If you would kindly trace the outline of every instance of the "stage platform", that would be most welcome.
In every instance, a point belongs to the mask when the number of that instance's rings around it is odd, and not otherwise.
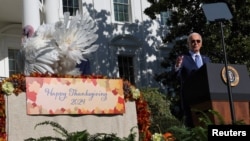
[[[125,114],[119,115],[58,115],[54,116],[36,115],[26,115],[26,94],[23,92],[17,96],[15,95],[5,96],[6,110],[6,130],[8,138],[8,141],[21,141],[25,139],[31,138],[37,138],[45,136],[62,137],[61,135],[53,131],[53,127],[49,125],[45,125],[39,126],[35,129],[34,128],[36,124],[46,121],[53,121],[59,123],[63,127],[69,132],[73,132],[87,130],[90,134],[101,133],[115,133],[119,137],[126,137],[130,134],[130,130],[134,127],[137,127],[137,118],[136,107],[135,102],[126,102],[125,107]],[[134,128],[133,130],[136,134],[137,140],[139,140],[138,128]]]

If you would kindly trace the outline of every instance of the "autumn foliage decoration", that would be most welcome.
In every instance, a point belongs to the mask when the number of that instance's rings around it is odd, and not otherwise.
[[[151,114],[149,109],[148,106],[147,102],[143,99],[143,96],[140,91],[140,93],[139,95],[134,93],[133,89],[136,87],[130,83],[131,82],[125,80],[123,83],[124,93],[124,94],[126,101],[135,101],[136,105],[137,115],[138,126],[140,137],[140,141],[151,141],[151,137],[152,135],[149,129],[150,125],[150,114]]]
[[[0,141],[7,141],[7,138],[5,129],[6,121],[5,106],[5,102],[4,95],[0,95],[0,128],[1,126],[0,131]]]
[[[125,100],[128,101],[135,101],[136,104],[137,116],[140,141],[151,141],[152,134],[151,133],[149,129],[150,125],[150,114],[151,114],[146,101],[144,100],[142,95],[140,91],[133,85],[128,81],[124,80],[123,82],[124,96]],[[0,122],[1,126],[0,137],[0,141],[6,141],[5,121],[5,108],[4,95],[10,95],[14,93],[16,95],[20,94],[22,92],[26,92],[25,80],[26,76],[22,74],[15,74],[10,77],[5,79],[0,82],[1,97],[0,98]],[[32,77],[54,77],[75,78],[88,78],[95,79],[93,78],[99,79],[106,78],[105,76],[99,75],[80,76],[60,75],[43,74],[37,73],[33,73],[29,76]]]
[[[150,112],[147,107],[148,107],[147,102],[145,101],[141,98],[137,100],[136,103],[137,115],[138,125],[140,137],[142,141],[151,141],[151,137],[152,135],[149,129],[150,125]]]

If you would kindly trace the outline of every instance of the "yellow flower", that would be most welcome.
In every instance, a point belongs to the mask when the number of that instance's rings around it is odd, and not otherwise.
[[[134,99],[138,99],[140,97],[140,93],[139,89],[135,88],[136,87],[131,87],[132,96]]]
[[[11,95],[13,93],[14,89],[14,87],[12,83],[10,82],[4,82],[2,85],[2,91],[7,95]]]
[[[159,133],[154,133],[152,136],[152,141],[164,141],[163,135]]]

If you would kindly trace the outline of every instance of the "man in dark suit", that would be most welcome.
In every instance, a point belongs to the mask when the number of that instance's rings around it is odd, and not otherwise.
[[[209,57],[205,56],[200,53],[200,49],[202,48],[202,38],[200,34],[195,32],[193,32],[188,36],[187,41],[189,51],[188,52],[177,57],[176,61],[175,68],[176,73],[181,85],[181,105],[184,123],[185,125],[189,127],[193,127],[193,122],[190,107],[187,100],[189,93],[185,93],[184,88],[186,84],[185,84],[190,77],[192,77],[199,68],[206,63],[207,63],[211,62]],[[195,90],[195,85],[194,88]]]

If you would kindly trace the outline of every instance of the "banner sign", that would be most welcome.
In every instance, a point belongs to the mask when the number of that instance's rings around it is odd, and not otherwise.
[[[80,78],[56,78],[50,77],[26,77],[26,89],[27,111],[27,115],[49,115],[72,114],[121,114],[125,112],[125,103],[123,89],[123,83],[122,79],[102,79]]]

